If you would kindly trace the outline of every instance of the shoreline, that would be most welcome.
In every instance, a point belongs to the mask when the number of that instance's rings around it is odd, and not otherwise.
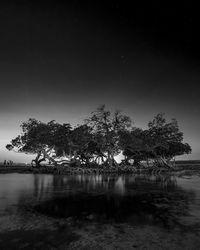
[[[44,174],[58,174],[62,175],[71,174],[137,174],[141,173],[152,174],[156,174],[167,173],[167,174],[180,172],[183,171],[189,171],[191,172],[200,171],[200,164],[188,164],[184,163],[186,164],[178,164],[173,168],[175,169],[159,168],[146,167],[142,168],[136,168],[132,166],[121,166],[117,167],[109,168],[105,166],[89,167],[83,167],[61,166],[57,167],[51,166],[42,166],[39,168],[33,167],[30,165],[16,165],[8,166],[0,165],[0,174],[7,173],[23,173]]]

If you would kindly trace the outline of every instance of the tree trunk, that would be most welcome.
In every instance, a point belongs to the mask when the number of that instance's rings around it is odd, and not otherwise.
[[[111,155],[108,151],[108,155],[107,162],[110,168],[111,166],[112,168],[112,160]]]
[[[31,163],[33,168],[34,167],[40,168],[39,167],[41,166],[39,160],[39,159],[41,155],[41,151],[39,151],[35,159],[34,160],[33,159]],[[33,162],[35,162],[35,167],[33,164]]]

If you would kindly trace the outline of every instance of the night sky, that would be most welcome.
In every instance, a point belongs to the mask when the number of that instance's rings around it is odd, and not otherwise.
[[[185,142],[189,142],[194,152],[183,159],[200,159],[200,107],[200,64],[199,17],[198,8],[190,1],[183,1],[179,4],[174,1],[136,1],[109,1],[95,0],[48,1],[7,1],[0,2],[0,146],[0,161],[11,159],[17,162],[25,162],[30,160],[26,155],[8,152],[5,148],[6,144],[20,132],[19,124],[31,117],[44,121],[49,121],[54,119],[59,122],[69,122],[73,125],[79,123],[93,111],[100,104],[104,104],[112,110],[119,109],[131,117],[136,126],[145,127],[149,121],[159,112],[165,113],[167,118],[177,118],[181,129],[184,133]]]

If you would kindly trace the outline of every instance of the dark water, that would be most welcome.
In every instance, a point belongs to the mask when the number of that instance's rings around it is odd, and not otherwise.
[[[128,175],[119,176],[105,175],[85,175],[63,176],[23,174],[4,174],[0,176],[0,218],[14,214],[21,211],[21,217],[27,210],[37,214],[46,215],[52,218],[72,218],[77,221],[82,220],[96,221],[100,223],[113,222],[119,223],[127,222],[136,225],[157,224],[165,227],[184,226],[189,223],[193,222],[198,223],[200,220],[200,178],[197,176],[193,176],[182,178],[171,176]]]
[[[124,249],[163,249],[164,244],[167,249],[200,249],[200,176],[193,176],[177,177],[169,175],[154,176],[146,175],[85,175],[63,176],[23,174],[0,174],[0,249]]]

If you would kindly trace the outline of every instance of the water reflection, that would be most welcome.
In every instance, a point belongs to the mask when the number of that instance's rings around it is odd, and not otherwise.
[[[76,192],[97,193],[101,192],[105,193],[114,193],[118,195],[125,195],[132,191],[137,192],[144,190],[148,191],[150,187],[150,189],[173,190],[177,189],[177,181],[175,176],[161,176],[139,175],[130,176],[128,175],[117,176],[107,175],[85,175],[63,176],[58,175],[53,176],[49,175],[44,176],[40,175],[34,175],[34,190],[36,196],[44,195],[46,196],[48,192],[58,195],[59,194]]]
[[[179,219],[190,214],[194,214],[194,209],[200,208],[200,203],[196,201],[200,194],[200,184],[191,188],[187,189],[187,183],[191,184],[194,179],[187,180],[176,178],[175,176],[165,175],[160,176],[140,175],[74,175],[68,176],[54,175],[10,174],[0,175],[0,202],[1,212],[6,211],[15,204],[16,209],[21,209],[25,203],[35,211],[53,217],[65,218],[70,217],[75,219],[102,222],[114,221],[115,222],[128,222],[134,224],[161,224],[168,227],[181,224]],[[200,215],[196,214],[199,220]]]
[[[41,202],[35,206],[36,211],[54,217],[72,217],[76,219],[90,219],[101,222],[111,221],[120,222],[130,222],[136,224],[151,224],[160,223],[166,226],[172,226],[179,223],[178,216],[188,215],[189,211],[189,203],[193,202],[195,196],[193,191],[186,191],[178,186],[177,179],[173,176],[152,176],[142,175],[128,176],[130,175],[118,176],[101,175],[95,176],[81,175],[75,176],[53,176],[53,185],[46,186],[46,190],[43,194],[51,193],[51,197]]]

